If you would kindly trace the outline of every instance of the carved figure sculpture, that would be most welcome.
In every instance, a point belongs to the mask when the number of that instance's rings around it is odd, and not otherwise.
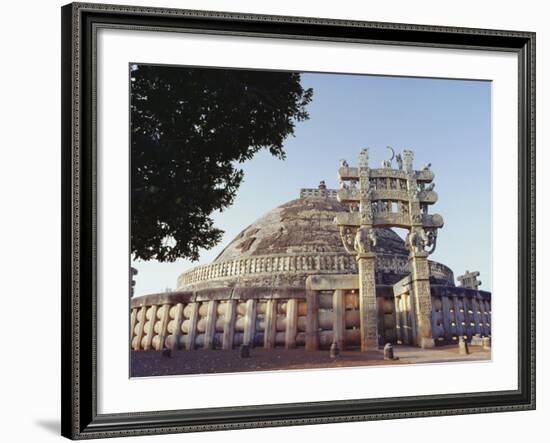
[[[424,252],[424,248],[425,248],[429,241],[428,235],[426,233],[423,228],[419,227],[414,227],[408,234],[406,240],[406,246],[411,252],[416,253]]]
[[[348,168],[349,166],[348,162],[344,159],[340,160],[340,167],[343,167]]]
[[[435,187],[435,183],[432,183],[428,184],[425,188],[425,190],[426,192],[433,191]]]
[[[361,226],[357,231],[355,237],[354,244],[354,248],[357,253],[366,253],[371,252],[376,245],[376,238],[375,234],[374,229],[365,226]]]
[[[392,147],[391,146],[387,146],[387,149],[391,151],[391,156],[389,160],[384,160],[382,163],[382,167],[385,168],[390,169],[392,166],[392,162],[395,156],[395,153]]]
[[[361,221],[361,223],[371,223],[372,221],[372,213],[368,211],[367,212],[361,213],[360,217]]]
[[[431,254],[435,251],[436,247],[437,235],[437,230],[433,229],[434,230],[430,230],[427,232],[427,236],[428,240],[426,246],[430,248],[427,252],[429,253],[427,254]]]
[[[354,237],[352,232],[350,228],[342,226],[340,228],[340,234],[343,244],[344,247],[349,254],[354,254],[355,252],[353,248],[354,244]]]

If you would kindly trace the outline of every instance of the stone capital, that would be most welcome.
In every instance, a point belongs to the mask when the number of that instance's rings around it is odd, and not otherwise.
[[[419,251],[413,251],[409,253],[409,261],[423,258],[427,259],[429,255],[429,253],[425,251],[417,252]]]
[[[356,256],[356,260],[359,261],[362,259],[374,259],[376,258],[376,254],[373,252],[365,252],[361,253],[357,253]]]

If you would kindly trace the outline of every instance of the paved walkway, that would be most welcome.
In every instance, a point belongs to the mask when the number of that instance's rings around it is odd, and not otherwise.
[[[131,351],[131,377],[194,374],[221,373],[318,368],[325,368],[382,365],[438,363],[464,361],[490,360],[491,356],[490,351],[484,351],[480,346],[470,346],[470,355],[459,355],[457,345],[444,346],[431,349],[422,349],[410,346],[396,345],[394,349],[397,360],[389,361],[384,360],[382,350],[363,353],[356,351],[345,351],[336,359],[330,359],[328,349],[315,352],[307,352],[302,349],[291,350],[279,349],[268,350],[261,348],[252,348],[250,358],[240,358],[238,348],[230,351],[215,350],[176,351],[170,358],[157,351]]]

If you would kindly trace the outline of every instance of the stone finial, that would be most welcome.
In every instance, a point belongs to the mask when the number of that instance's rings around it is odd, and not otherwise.
[[[368,166],[369,155],[368,154],[369,149],[368,147],[361,150],[358,157],[358,164],[360,168],[367,168]]]
[[[413,167],[414,153],[412,150],[403,150],[402,154],[402,158],[404,169],[405,171],[409,172],[413,171]]]
[[[465,274],[457,277],[457,280],[460,282],[459,287],[477,290],[482,283],[481,281],[476,278],[481,274],[478,271],[470,272],[466,270]]]

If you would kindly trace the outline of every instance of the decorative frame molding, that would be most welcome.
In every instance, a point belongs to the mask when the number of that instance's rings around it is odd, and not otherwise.
[[[294,17],[78,3],[72,3],[62,8],[62,253],[62,435],[72,439],[98,438],[259,427],[296,425],[524,410],[535,409],[535,33],[528,32]],[[348,42],[514,52],[519,60],[519,184],[519,248],[518,253],[519,377],[518,390],[377,399],[365,399],[304,403],[111,414],[97,414],[96,355],[96,245],[95,48],[96,32],[99,27],[161,31],[207,33]]]

